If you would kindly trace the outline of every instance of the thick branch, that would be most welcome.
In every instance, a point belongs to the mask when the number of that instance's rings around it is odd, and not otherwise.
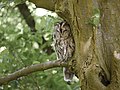
[[[53,4],[57,1],[55,0],[28,0],[33,3],[37,6],[37,7],[46,9],[51,11],[55,11],[55,4]]]
[[[28,76],[26,75],[30,74],[34,72],[41,71],[52,68],[57,67],[63,67],[68,65],[60,60],[54,60],[56,61],[51,61],[43,63],[32,65],[25,68],[19,70],[5,77],[1,77],[0,80],[0,85],[6,84],[11,81],[13,80],[17,80],[15,79],[19,78],[23,76]]]
[[[24,18],[28,26],[30,27],[31,31],[32,32],[36,32],[37,30],[35,28],[35,21],[33,16],[31,15],[30,10],[29,10],[27,5],[25,4],[27,3],[21,3],[23,4],[18,4],[17,6],[21,14]]]
[[[71,19],[70,16],[71,18],[68,8],[69,10],[69,5],[67,0],[62,0],[64,1],[60,0],[28,0],[31,2],[35,4],[38,8],[42,8],[52,11],[56,12],[58,15],[59,16],[65,20],[67,21]],[[70,5],[70,7],[71,7],[71,6]]]

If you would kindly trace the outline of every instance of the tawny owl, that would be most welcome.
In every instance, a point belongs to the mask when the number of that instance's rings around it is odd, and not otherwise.
[[[69,24],[65,21],[58,23],[55,25],[53,36],[55,49],[57,55],[57,59],[60,60],[62,60],[66,62],[66,61],[71,60],[71,58],[73,55],[75,48],[75,46],[74,41],[72,36],[71,31]],[[69,83],[70,82],[72,81],[74,74],[70,69],[69,67],[65,67],[64,69],[63,67],[64,80]]]

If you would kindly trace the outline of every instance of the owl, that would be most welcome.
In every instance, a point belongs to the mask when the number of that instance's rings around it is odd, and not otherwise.
[[[69,61],[69,59],[70,61],[72,57],[75,49],[75,45],[74,40],[72,36],[71,30],[69,25],[66,21],[62,21],[62,22],[56,24],[54,28],[53,37],[54,41],[54,45],[57,56],[58,61],[59,60],[63,60],[65,62]],[[69,68],[71,67],[64,67],[63,70],[64,80],[69,83],[70,82],[72,81],[74,75],[73,71]]]

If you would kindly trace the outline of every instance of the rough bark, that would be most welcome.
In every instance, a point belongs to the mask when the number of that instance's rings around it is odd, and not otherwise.
[[[108,87],[107,86],[107,90],[120,90],[120,68],[119,70],[120,64],[120,55],[119,57],[120,53],[120,16],[119,18],[120,14],[120,2],[119,0],[113,1],[115,0],[100,0],[99,3],[100,8],[101,12],[101,27],[102,31],[101,29],[102,37],[102,43],[104,44],[104,48],[100,49],[102,50],[103,49],[104,54],[102,56],[105,62],[106,60],[107,64],[107,67],[110,73],[109,72],[110,76],[110,83]]]

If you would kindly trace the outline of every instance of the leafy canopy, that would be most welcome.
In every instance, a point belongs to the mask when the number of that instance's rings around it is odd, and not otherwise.
[[[1,2],[0,5],[0,51],[0,75],[3,76],[7,75],[16,71],[22,68],[30,65],[33,64],[44,62],[51,60],[55,60],[56,58],[56,56],[54,52],[52,51],[53,52],[48,53],[47,50],[49,51],[49,46],[53,50],[52,43],[52,35],[54,23],[59,21],[62,20],[58,17],[55,17],[51,15],[38,16],[35,14],[36,8],[33,4],[29,3],[30,2],[27,3],[31,12],[34,17],[36,23],[36,27],[37,31],[33,36],[33,34],[30,30],[24,19],[21,15],[18,9],[15,5],[17,4],[11,1],[13,0],[9,0],[10,2],[8,5],[6,0],[2,0],[4,3]],[[62,90],[78,90],[78,85],[76,84],[71,85],[71,86],[66,84],[63,80],[62,68],[57,68],[55,69],[51,69],[41,72],[37,72],[25,77],[20,78],[16,80],[12,81],[8,84],[0,87],[1,90],[47,90],[61,90],[62,87]],[[17,3],[22,0],[16,0]]]

